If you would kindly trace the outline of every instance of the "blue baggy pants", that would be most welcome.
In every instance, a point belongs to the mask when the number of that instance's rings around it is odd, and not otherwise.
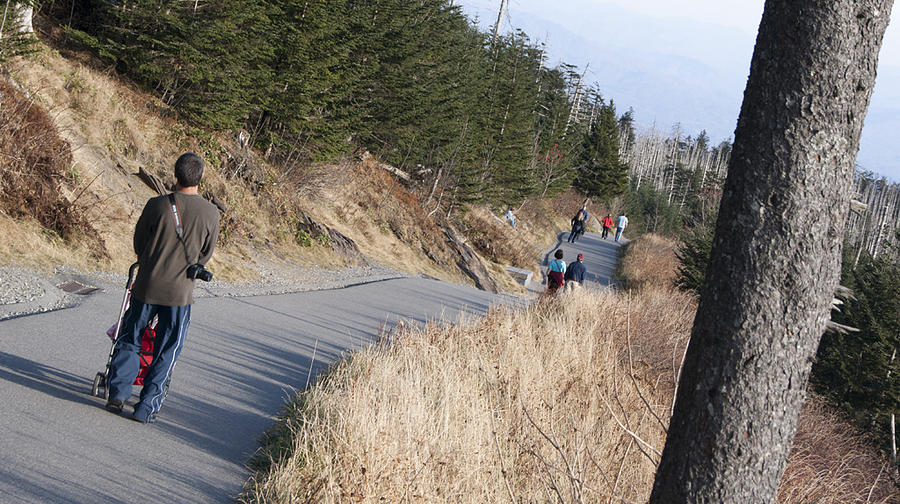
[[[568,238],[567,241],[573,244],[577,239],[584,231],[584,224],[580,225],[576,224],[577,225],[573,225]]]
[[[165,398],[166,386],[170,378],[176,361],[182,349],[190,319],[191,305],[181,306],[168,306],[147,304],[132,298],[131,306],[125,315],[120,332],[110,364],[108,379],[109,398],[124,401],[130,398],[133,384],[140,370],[140,362],[141,334],[155,315],[159,317],[154,342],[153,359],[144,378],[144,382],[139,401],[134,407],[134,416],[137,421],[148,422],[154,420]]]

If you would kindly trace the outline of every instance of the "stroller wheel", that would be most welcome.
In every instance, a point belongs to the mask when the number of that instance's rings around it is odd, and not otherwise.
[[[105,378],[102,372],[98,372],[93,381],[91,392],[91,395],[95,397],[100,397],[100,388],[105,386]]]

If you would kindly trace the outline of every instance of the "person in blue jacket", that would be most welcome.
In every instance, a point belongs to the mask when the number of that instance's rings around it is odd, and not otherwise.
[[[584,254],[578,253],[576,262],[571,263],[566,269],[564,277],[566,289],[567,291],[578,287],[583,286],[586,269],[583,263],[584,259]]]

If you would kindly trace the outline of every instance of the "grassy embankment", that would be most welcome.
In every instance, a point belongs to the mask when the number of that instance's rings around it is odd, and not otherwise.
[[[632,288],[626,292],[578,292],[519,311],[495,309],[484,320],[451,327],[430,326],[387,335],[377,344],[334,365],[315,385],[290,404],[255,461],[259,470],[242,501],[252,502],[645,502],[649,495],[673,401],[674,388],[696,306],[693,298],[670,287],[675,265],[673,242],[648,235],[631,243],[620,269]],[[807,405],[777,500],[783,503],[891,502],[893,486],[881,471],[885,464],[847,424],[815,397]]]

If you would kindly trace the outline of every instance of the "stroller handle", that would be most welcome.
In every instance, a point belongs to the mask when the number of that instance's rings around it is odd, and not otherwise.
[[[130,290],[133,285],[135,278],[136,272],[139,266],[139,262],[136,262],[131,265],[129,269],[128,280],[126,285],[126,289]]]

